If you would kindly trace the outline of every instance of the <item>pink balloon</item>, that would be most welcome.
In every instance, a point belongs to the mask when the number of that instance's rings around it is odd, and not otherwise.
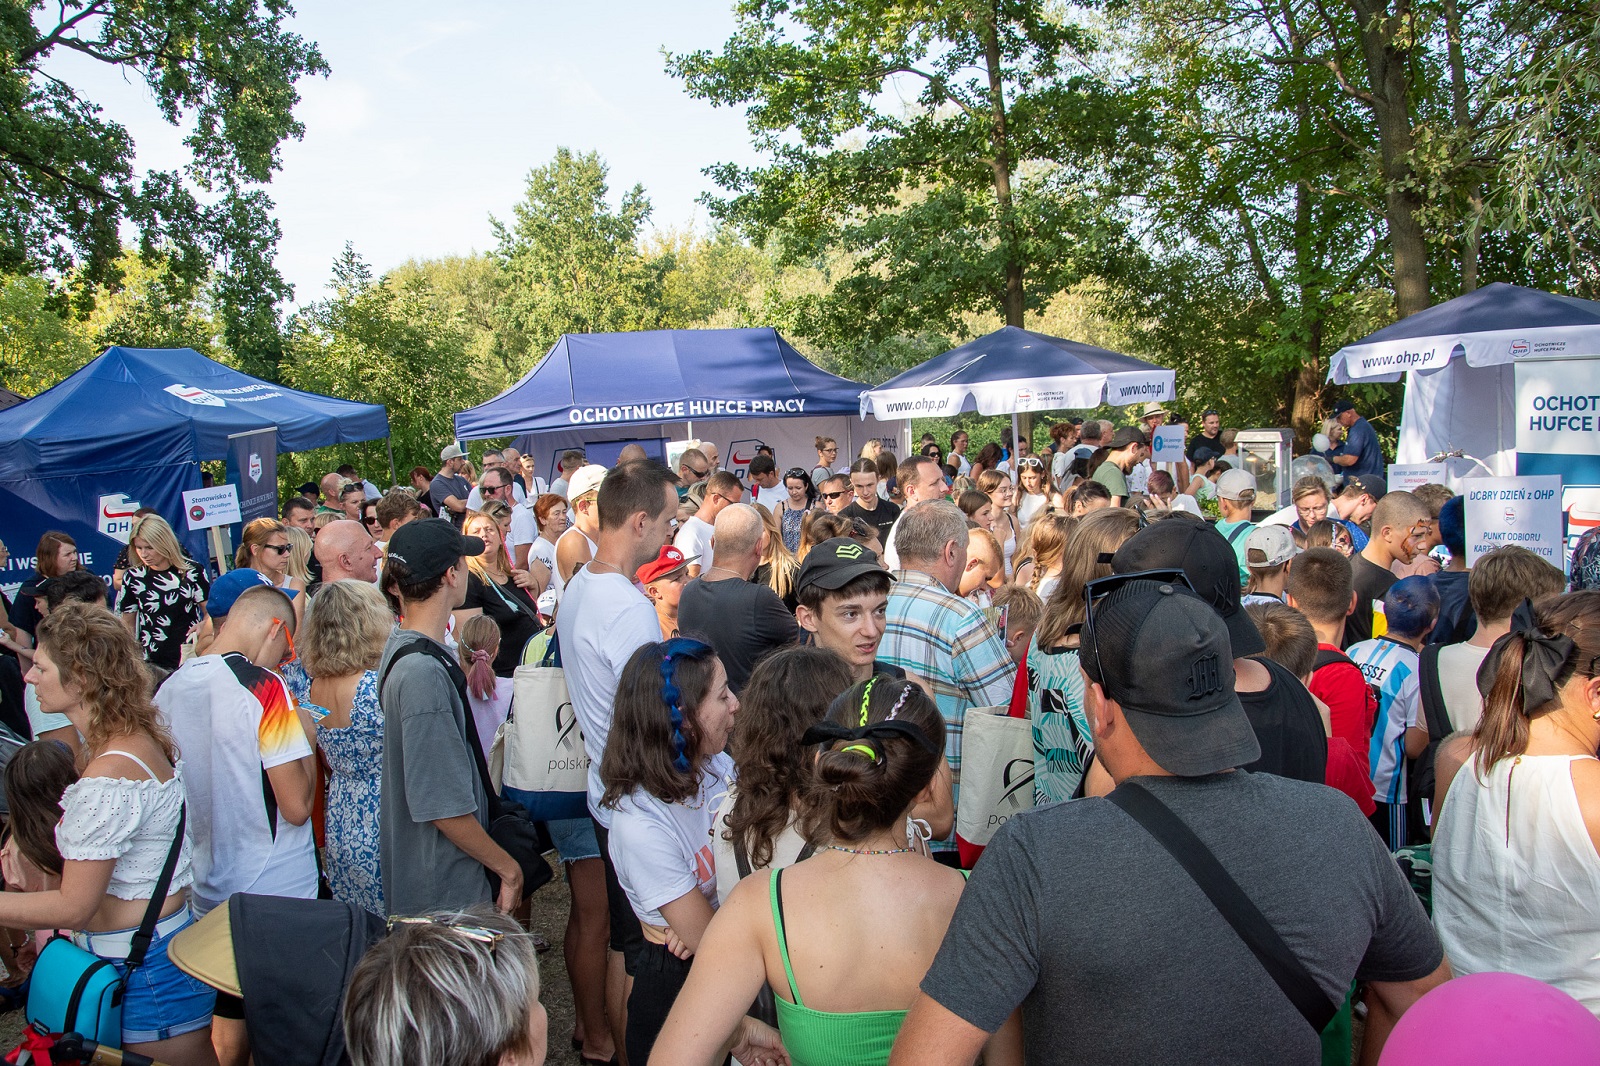
[[[1575,999],[1552,986],[1526,976],[1504,973],[1479,973],[1456,978],[1427,993],[1401,1017],[1383,1050],[1379,1066],[1498,1066],[1511,1062],[1537,1063],[1541,1066],[1593,1066],[1600,1061],[1600,1021]]]

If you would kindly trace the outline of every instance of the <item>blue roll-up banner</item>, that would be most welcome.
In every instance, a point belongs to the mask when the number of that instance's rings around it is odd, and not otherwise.
[[[241,516],[244,523],[263,517],[278,518],[276,459],[276,429],[230,435],[226,477],[228,482],[238,486]]]
[[[82,566],[109,580],[119,552],[128,542],[135,511],[142,507],[152,508],[161,515],[179,518],[174,531],[192,559],[206,559],[205,533],[189,533],[183,521],[182,491],[201,487],[198,464],[181,464],[0,483],[0,538],[11,552],[7,565],[0,569],[0,586],[10,595],[35,572],[35,551],[43,533],[54,530],[68,533],[76,543]]]

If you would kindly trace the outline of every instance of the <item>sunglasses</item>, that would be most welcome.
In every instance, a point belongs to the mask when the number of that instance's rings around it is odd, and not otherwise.
[[[794,478],[799,478],[808,476],[806,471],[801,468],[792,468],[783,475],[785,479]]]
[[[1042,469],[1044,463],[1039,458],[1030,456],[1019,459],[1018,464],[1019,468],[1038,468]]]
[[[287,555],[292,551],[292,547],[286,544],[282,545],[277,545],[269,544],[263,546],[263,551],[271,551],[283,555]]]
[[[451,922],[424,916],[413,917],[396,915],[387,918],[387,929],[392,932],[397,925],[405,925],[434,926],[450,930],[470,940],[487,945],[492,949],[508,936],[517,935],[497,930],[492,930],[479,926],[455,924]]]
[[[832,492],[826,492],[820,493],[820,497],[825,500],[833,500],[852,494],[847,491],[836,491]]]
[[[1094,621],[1097,610],[1109,596],[1131,582],[1140,581],[1150,581],[1181,586],[1193,593],[1194,589],[1185,571],[1180,568],[1158,568],[1124,574],[1116,574],[1086,582],[1084,589],[1085,607],[1085,628],[1091,631],[1091,648],[1095,670],[1103,686],[1105,676],[1101,665],[1098,643],[1099,628]]]
[[[297,656],[292,633],[288,624],[282,619],[272,618],[281,628],[286,642],[286,650],[279,664],[280,668],[294,661]]]

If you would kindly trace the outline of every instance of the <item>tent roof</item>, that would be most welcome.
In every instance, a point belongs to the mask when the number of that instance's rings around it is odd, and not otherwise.
[[[385,407],[325,397],[266,382],[223,365],[191,349],[138,349],[114,347],[42,394],[0,412],[0,477],[33,476],[76,468],[86,471],[225,459],[229,435],[277,426],[278,451],[288,452],[385,437],[389,429]]]
[[[537,365],[503,393],[454,417],[459,439],[479,439],[586,426],[645,425],[665,422],[845,414],[855,414],[864,386],[817,368],[771,328],[623,332],[563,335]]]
[[[1174,398],[1175,371],[1103,348],[1008,326],[926,361],[864,394],[861,403],[863,417],[869,410],[877,419],[954,415],[971,409],[985,415],[1032,411],[1087,409],[1106,403],[1117,405]]]
[[[0,411],[13,406],[24,401],[24,397],[0,385]]]
[[[1430,371],[1444,367],[1453,358],[1463,358],[1473,367],[1498,365],[1528,359],[1600,356],[1600,303],[1497,282],[1407,317],[1337,351],[1330,361],[1329,380],[1340,383],[1355,381],[1398,381],[1405,370]]]

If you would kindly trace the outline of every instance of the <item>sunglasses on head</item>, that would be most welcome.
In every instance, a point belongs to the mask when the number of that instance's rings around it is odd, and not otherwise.
[[[1084,587],[1085,609],[1085,627],[1091,631],[1091,647],[1095,668],[1103,682],[1104,674],[1101,667],[1098,645],[1098,628],[1094,622],[1096,612],[1108,597],[1131,582],[1140,581],[1150,581],[1181,586],[1193,593],[1194,589],[1185,571],[1180,568],[1156,568],[1124,574],[1115,574],[1087,582]]]
[[[392,932],[397,925],[425,925],[448,929],[470,940],[487,945],[492,950],[505,938],[514,934],[472,925],[458,925],[453,922],[425,916],[410,917],[397,915],[387,918],[387,929]]]
[[[1043,468],[1043,462],[1039,458],[1032,456],[1022,457],[1018,462],[1019,468]]]
[[[801,468],[792,468],[783,475],[785,479],[794,478],[800,478],[806,476],[807,472]]]

